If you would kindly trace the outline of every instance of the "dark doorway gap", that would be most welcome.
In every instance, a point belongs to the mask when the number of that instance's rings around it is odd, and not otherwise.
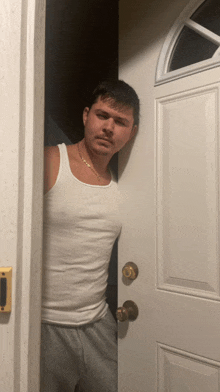
[[[82,112],[87,103],[90,93],[100,81],[118,77],[118,1],[114,0],[110,2],[103,0],[76,0],[72,1],[68,0],[47,0],[46,15],[46,36],[45,77],[46,81],[45,86],[46,97],[45,102],[45,122],[46,128],[45,137],[47,137],[48,131],[48,119],[50,116],[73,144],[83,137]]]

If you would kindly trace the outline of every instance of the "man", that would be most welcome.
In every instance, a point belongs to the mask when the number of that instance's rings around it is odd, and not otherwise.
[[[91,105],[83,110],[84,138],[79,143],[68,146],[64,144],[54,147],[45,148],[45,194],[43,285],[42,312],[41,378],[41,392],[74,392],[77,383],[83,392],[117,392],[117,355],[116,324],[105,300],[109,261],[113,245],[121,230],[120,211],[120,197],[116,183],[109,168],[109,163],[113,155],[120,150],[136,134],[139,120],[139,100],[134,90],[123,81],[103,82],[93,92]]]

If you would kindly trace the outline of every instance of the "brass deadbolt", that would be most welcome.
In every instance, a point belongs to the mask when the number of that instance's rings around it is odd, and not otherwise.
[[[136,264],[132,262],[127,262],[123,268],[122,271],[124,277],[129,279],[131,280],[135,280],[137,278],[138,274],[138,268]]]

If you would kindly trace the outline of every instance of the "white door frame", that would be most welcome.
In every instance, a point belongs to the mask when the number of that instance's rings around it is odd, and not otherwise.
[[[0,7],[1,35],[0,46],[1,55],[0,76],[0,163],[5,165],[1,172],[0,189],[1,196],[0,245],[0,267],[13,266],[12,297],[12,314],[0,314],[0,350],[2,354],[0,391],[9,392],[39,392],[40,330],[41,310],[41,283],[43,187],[44,105],[44,70],[45,20],[45,0],[2,0]]]

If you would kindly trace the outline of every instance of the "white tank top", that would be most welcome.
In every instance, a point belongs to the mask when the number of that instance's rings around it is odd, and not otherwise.
[[[44,322],[75,326],[93,322],[105,316],[108,306],[105,300],[109,263],[113,244],[121,229],[121,224],[119,210],[120,197],[116,182],[113,177],[109,185],[103,186],[86,184],[78,180],[71,172],[66,145],[58,145],[60,153],[60,164],[58,176],[55,185],[46,193],[44,203],[44,243],[43,266],[42,315],[42,321]]]

